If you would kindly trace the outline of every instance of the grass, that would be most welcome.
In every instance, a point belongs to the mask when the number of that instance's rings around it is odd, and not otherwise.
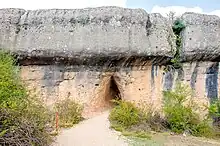
[[[56,103],[54,109],[55,107],[55,111],[57,111],[59,116],[59,126],[64,128],[68,128],[73,126],[73,125],[77,124],[81,121],[83,120],[82,114],[83,108],[82,106],[73,100],[66,98],[66,99]]]
[[[153,113],[145,113],[144,109],[139,108],[133,103],[126,101],[114,101],[118,103],[117,104],[112,110],[110,113],[109,118],[109,119],[111,123],[111,128],[116,129],[114,130],[119,131],[125,136],[134,137],[145,138],[150,139],[151,135],[150,137],[149,129],[161,129],[158,127],[162,125],[157,125],[152,121],[160,120],[157,116],[157,120],[155,117],[155,116],[150,115]],[[151,119],[151,120],[149,119],[150,117]]]
[[[202,118],[201,118],[199,114],[196,110],[198,109],[197,104],[193,101],[192,90],[186,85],[182,83],[177,83],[174,90],[164,91],[164,98],[163,111],[164,117],[162,117],[160,113],[153,111],[151,107],[146,104],[141,105],[137,106],[137,104],[127,101],[114,101],[118,104],[110,111],[109,119],[111,124],[111,128],[115,129],[116,131],[120,131],[123,136],[133,137],[145,139],[151,139],[151,135],[152,135],[151,131],[160,132],[172,132],[175,134],[182,134],[186,133],[189,135],[200,137],[215,138],[219,137],[219,132],[217,133],[212,124],[212,120],[209,114]],[[218,104],[210,106],[210,111],[212,111],[212,115],[218,113]]]

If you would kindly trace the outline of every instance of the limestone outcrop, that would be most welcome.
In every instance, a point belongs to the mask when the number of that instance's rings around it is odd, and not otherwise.
[[[0,12],[0,47],[11,51],[19,55],[21,60],[25,60],[23,64],[28,63],[37,64],[57,62],[68,62],[72,64],[102,65],[107,60],[114,60],[119,61],[138,56],[143,58],[156,57],[162,60],[173,56],[171,45],[170,45],[173,34],[167,20],[159,14],[149,14],[141,9],[127,9],[116,7],[102,7],[98,8],[77,9],[71,10],[59,10],[55,9],[49,10],[41,10],[27,11],[19,9],[1,9]],[[26,61],[31,57],[30,61]]]
[[[220,53],[220,19],[218,16],[201,14],[193,13],[184,13],[181,18],[184,22],[186,27],[182,33],[182,40],[183,44],[182,49],[182,59],[185,61],[215,61],[219,61]]]
[[[0,9],[0,47],[17,55],[21,68],[21,76],[29,88],[42,98],[49,106],[61,99],[68,97],[81,102],[85,108],[85,114],[90,115],[86,112],[97,111],[108,107],[112,98],[119,97],[123,99],[130,100],[146,101],[154,105],[154,109],[160,108],[162,103],[162,91],[174,88],[176,80],[182,80],[189,84],[195,91],[196,98],[201,102],[205,102],[215,98],[219,95],[220,89],[220,78],[218,77],[220,52],[220,17],[193,13],[186,13],[181,17],[186,27],[181,33],[180,59],[182,64],[182,68],[167,70],[165,68],[172,66],[171,59],[175,57],[176,49],[172,27],[168,20],[159,14],[149,14],[141,9],[131,9],[115,7],[100,7],[98,8],[92,8],[69,10],[60,10],[56,9],[27,11],[22,9]]]

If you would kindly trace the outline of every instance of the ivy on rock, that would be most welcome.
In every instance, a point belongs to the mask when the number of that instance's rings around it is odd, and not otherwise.
[[[176,20],[175,20],[173,25],[172,28],[174,33],[176,37],[176,51],[174,57],[171,61],[171,62],[173,66],[173,67],[177,69],[182,67],[182,65],[180,61],[180,53],[182,45],[181,35],[181,31],[185,28],[185,25],[182,20],[178,19]]]

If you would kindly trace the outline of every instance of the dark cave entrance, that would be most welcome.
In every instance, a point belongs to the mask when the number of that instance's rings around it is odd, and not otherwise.
[[[111,75],[108,82],[107,91],[105,95],[105,102],[111,107],[115,105],[117,103],[112,102],[112,100],[121,100],[121,94],[119,89],[119,85],[116,79],[116,77],[112,76]]]
[[[97,114],[102,112],[107,111],[111,109],[117,105],[117,102],[112,102],[115,100],[119,101],[123,99],[122,90],[122,88],[120,84],[120,78],[112,73],[106,73],[101,77],[101,81],[99,84],[95,84],[95,86],[97,86],[95,90],[95,98],[92,98],[90,105],[88,109],[88,116]]]

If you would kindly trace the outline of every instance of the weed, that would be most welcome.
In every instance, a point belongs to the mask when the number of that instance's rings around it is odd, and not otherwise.
[[[210,104],[209,111],[210,116],[215,117],[220,117],[220,100],[215,100],[217,101],[214,101]]]
[[[0,114],[0,145],[4,145],[7,146],[11,145],[15,146],[24,145],[40,145],[42,146],[47,145],[51,142],[51,138],[48,133],[48,129],[47,125],[49,124],[50,120],[50,116],[48,111],[39,100],[29,95],[20,80],[18,72],[18,67],[15,66],[15,61],[11,55],[7,53],[1,51],[0,54]]]
[[[176,133],[182,133],[186,131],[189,131],[192,135],[196,136],[200,136],[211,137],[213,133],[213,130],[211,126],[208,121],[210,120],[207,118],[203,120],[200,118],[199,114],[194,111],[194,110],[196,106],[192,99],[191,98],[191,92],[192,92],[189,87],[181,83],[178,83],[173,91],[165,91],[164,94],[164,110],[166,118],[167,121],[171,130],[172,131]]]
[[[161,131],[163,126],[161,118],[158,113],[153,114],[153,112],[150,107],[142,105],[137,106],[133,103],[128,101],[113,101],[117,103],[115,107],[116,108],[113,108],[110,114],[109,119],[111,123],[111,128],[115,129],[117,131],[123,132],[121,133],[126,136],[130,136],[142,138],[149,138],[150,136],[149,131],[153,130],[157,131]]]
[[[141,120],[141,110],[136,107],[133,103],[125,101],[118,101],[117,103],[118,105],[113,109],[112,110],[109,117],[110,121],[115,122],[113,123],[118,124],[126,128],[128,128],[132,126],[133,125],[138,124]]]
[[[151,135],[145,131],[122,131],[122,135],[127,136],[135,137],[142,138],[151,139]]]
[[[215,133],[216,131],[216,136],[219,137],[220,135],[220,100],[218,99],[216,100],[211,102],[210,106],[208,107],[209,115],[213,120],[213,125]]]
[[[74,101],[68,98],[66,99],[61,101],[55,104],[55,111],[57,111],[59,115],[59,126],[64,127],[71,127],[75,124],[79,123],[82,119],[83,121],[82,113],[83,109],[81,105]]]

